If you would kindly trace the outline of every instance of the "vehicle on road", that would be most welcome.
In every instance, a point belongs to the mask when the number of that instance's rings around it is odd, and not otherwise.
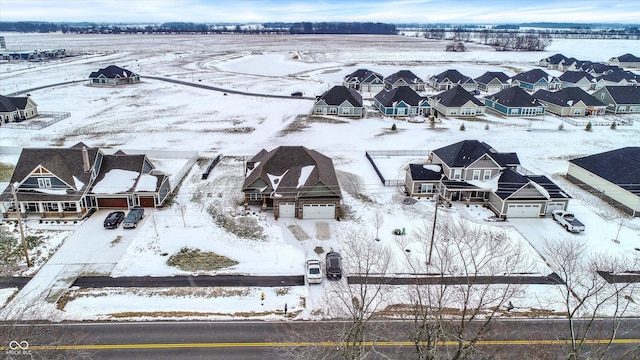
[[[144,208],[139,206],[136,206],[129,211],[123,222],[123,228],[136,228],[139,221],[144,218]]]
[[[575,218],[575,214],[562,210],[553,210],[552,215],[553,219],[559,224],[564,227],[566,231],[574,233],[581,232],[585,230],[585,225]]]
[[[299,91],[298,91],[291,93],[291,96],[294,97],[301,97],[303,96],[303,92]]]
[[[322,277],[320,261],[316,259],[311,259],[306,261],[306,267],[305,276],[308,284],[318,284],[322,282]]]
[[[342,276],[341,257],[339,253],[331,251],[332,252],[327,253],[325,261],[326,261],[326,277],[329,279],[341,279]]]
[[[114,229],[118,227],[123,221],[125,218],[125,212],[123,211],[115,211],[108,214],[104,221],[104,228],[109,229]]]

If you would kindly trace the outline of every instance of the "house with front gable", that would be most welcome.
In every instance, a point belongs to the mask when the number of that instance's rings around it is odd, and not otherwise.
[[[245,206],[257,205],[264,210],[273,210],[275,218],[324,219],[338,219],[340,215],[340,206],[342,197],[340,188],[331,158],[303,146],[280,146],[270,151],[262,150],[246,162],[245,177],[242,187],[244,198]]]
[[[554,210],[566,210],[571,197],[567,194],[547,177],[542,175],[529,175],[519,171],[518,168],[507,168],[500,175],[497,182],[497,188],[488,194],[487,206],[499,217],[504,218],[532,218],[550,216]]]
[[[607,106],[607,112],[617,114],[640,113],[640,87],[634,86],[605,86],[592,94],[592,96],[599,100]]]
[[[370,92],[377,93],[384,89],[384,76],[376,72],[366,69],[358,69],[352,73],[345,76],[343,80],[343,85],[348,88],[352,88],[358,91],[365,92]]]
[[[598,115],[604,115],[606,111],[606,105],[589,94],[582,89],[577,87],[570,87],[555,91],[539,90],[532,96],[545,106],[545,111],[561,116],[575,116]]]
[[[399,87],[405,86],[410,88],[417,92],[425,90],[425,82],[411,71],[407,70],[401,70],[384,78],[384,88],[390,90]]]
[[[395,117],[409,116],[430,115],[431,106],[430,105],[427,98],[421,96],[409,87],[404,86],[389,90],[385,89],[376,94],[374,98],[374,105],[383,115]]]
[[[559,65],[557,70],[565,72],[568,71],[575,71],[580,70],[585,62],[586,61],[575,59],[577,58],[570,57],[572,58],[568,58],[563,62]]]
[[[22,150],[9,185],[0,196],[0,208],[4,218],[17,216],[16,210],[27,217],[32,215],[42,218],[80,219],[86,216],[90,209],[111,208],[119,208],[126,209],[135,206],[154,207],[162,205],[171,191],[168,177],[156,169],[149,159],[144,155],[128,155],[121,151],[110,154],[98,148],[79,143],[69,148],[26,148]],[[15,184],[16,203],[14,199],[12,189]]]
[[[124,69],[115,65],[110,65],[110,66],[97,70],[99,71],[92,72],[89,76],[89,85],[104,85],[113,86],[125,84],[129,84],[136,83],[140,82],[140,76],[137,74],[126,69]]]
[[[474,96],[459,85],[456,86],[439,94],[429,97],[429,102],[434,111],[436,111],[445,116],[462,117],[472,117],[484,115],[486,107],[483,103]]]
[[[560,75],[557,79],[561,81],[561,88],[577,87],[587,91],[595,89],[596,83],[595,77],[590,74],[583,71],[567,71]]]
[[[20,97],[9,97],[0,95],[0,123],[18,122],[33,118],[38,116],[38,106],[30,96]]]
[[[563,63],[567,60],[567,57],[563,55],[558,53],[543,59],[539,60],[539,66],[544,67],[550,70],[558,70]]]
[[[487,71],[482,75],[474,79],[476,83],[479,90],[484,91],[490,93],[495,93],[505,89],[511,87],[510,77],[502,72]]]
[[[609,201],[634,216],[640,216],[640,165],[640,147],[626,147],[569,160],[567,178],[575,183],[587,185],[580,187],[590,193],[595,194]]]
[[[595,89],[599,89],[606,86],[637,86],[640,81],[640,76],[630,71],[622,70],[617,70],[598,76],[595,80]]]
[[[640,68],[640,57],[634,55],[629,53],[628,53],[623,55],[615,57],[610,58],[608,62],[613,65],[615,65],[624,68]]]
[[[355,89],[342,86],[335,86],[320,95],[316,97],[313,113],[317,115],[331,115],[347,117],[364,117],[364,109],[362,97]]]
[[[514,75],[511,80],[513,86],[518,86],[530,92],[534,92],[541,89],[550,90],[560,89],[561,81],[540,69],[533,69],[528,71]]]
[[[431,76],[428,80],[429,86],[435,89],[440,91],[449,89],[457,85],[462,86],[466,90],[471,92],[477,89],[477,85],[474,79],[471,78],[462,74],[457,70],[453,69],[449,69],[439,74]]]
[[[600,63],[587,61],[582,64],[581,70],[589,73],[595,77],[610,73],[615,71],[622,70],[619,66],[611,65]]]
[[[544,115],[545,109],[543,104],[541,103],[534,97],[519,87],[511,87],[497,93],[483,97],[484,104],[490,109],[495,111],[504,116],[537,116]]]

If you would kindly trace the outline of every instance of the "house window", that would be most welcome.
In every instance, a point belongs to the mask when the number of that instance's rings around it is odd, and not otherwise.
[[[348,107],[345,107],[341,108],[341,114],[344,115],[349,115],[351,113],[349,108]]]
[[[480,178],[481,171],[479,170],[475,170],[473,171],[473,175],[472,179],[475,180],[479,180]]]
[[[453,178],[456,180],[459,180],[461,177],[462,170],[460,169],[456,169],[454,170],[454,174]]]
[[[483,180],[489,180],[491,177],[492,171],[490,170],[484,170]]]
[[[58,205],[57,202],[46,202],[43,204],[44,206],[45,211],[50,211],[50,212],[59,210],[58,209]]]
[[[258,201],[262,199],[262,194],[260,193],[250,193],[249,195],[249,199],[252,201]]]
[[[334,107],[330,108],[329,109],[328,113],[331,114],[337,114],[337,108],[332,108]]]
[[[603,93],[601,93],[600,99],[603,100],[605,99],[605,94]]]
[[[574,115],[580,115],[582,114],[582,110],[580,109],[574,109]]]
[[[617,109],[621,112],[626,112],[626,108],[627,110],[626,106],[621,106]]]
[[[420,192],[423,193],[433,193],[433,184],[421,184]]]
[[[512,114],[518,114],[518,110],[520,109],[517,108],[511,108],[510,110],[509,108],[509,113]]]
[[[457,115],[457,109],[451,109],[450,111],[450,115]]]
[[[315,109],[315,113],[317,114],[321,114],[322,112],[322,108],[320,107],[316,107]]]
[[[38,184],[39,188],[51,188],[51,179],[49,178],[38,178]]]

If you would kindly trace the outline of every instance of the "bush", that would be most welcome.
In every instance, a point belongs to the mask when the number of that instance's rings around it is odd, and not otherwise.
[[[592,125],[590,121],[586,124],[586,125],[584,130],[587,131],[591,131],[592,129]]]
[[[558,126],[558,130],[563,130],[564,126],[563,123],[560,123]]]
[[[208,271],[217,270],[237,265],[239,263],[232,259],[217,254],[212,252],[205,252],[197,249],[182,247],[179,252],[173,255],[167,260],[167,264],[178,268],[185,271],[190,271],[194,272],[199,271]]]
[[[464,123],[462,123],[460,127],[460,131],[465,131],[466,129]]]
[[[610,126],[610,128],[611,130],[615,130],[617,126],[615,121],[613,121]]]
[[[391,128],[392,131],[396,131],[397,129],[396,124],[394,123]]]

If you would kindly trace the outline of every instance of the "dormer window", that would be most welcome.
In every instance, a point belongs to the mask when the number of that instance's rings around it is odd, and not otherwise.
[[[50,178],[38,178],[38,184],[39,188],[50,188],[52,187]]]

